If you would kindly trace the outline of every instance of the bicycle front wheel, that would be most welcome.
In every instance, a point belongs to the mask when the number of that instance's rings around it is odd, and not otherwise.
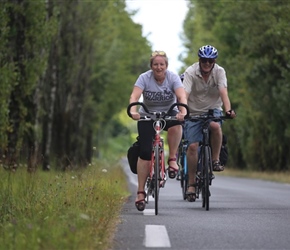
[[[159,196],[160,184],[159,186],[160,178],[160,159],[159,146],[156,146],[154,150],[155,157],[154,166],[154,190],[155,208],[155,215],[158,215],[158,206]]]
[[[202,161],[202,173],[203,179],[202,196],[203,200],[202,202],[203,208],[204,206],[206,210],[209,210],[209,198],[210,194],[209,189],[209,179],[210,157],[210,149],[208,146],[204,146],[203,148]]]

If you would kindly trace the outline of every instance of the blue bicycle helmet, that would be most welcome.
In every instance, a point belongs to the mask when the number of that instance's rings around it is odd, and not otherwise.
[[[216,48],[210,45],[205,45],[200,48],[198,52],[198,56],[201,58],[211,58],[216,59],[218,56],[218,52]]]

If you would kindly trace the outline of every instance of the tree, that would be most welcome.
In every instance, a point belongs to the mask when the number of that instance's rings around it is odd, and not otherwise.
[[[289,154],[289,147],[287,141],[289,137],[289,117],[286,102],[289,91],[289,55],[288,51],[289,19],[289,10],[290,6],[287,1],[241,1],[237,2],[213,1],[202,2],[191,0],[191,11],[195,16],[186,19],[184,24],[186,36],[191,39],[185,42],[191,54],[197,50],[194,46],[200,43],[201,45],[209,43],[217,47],[219,51],[218,63],[226,68],[229,85],[229,91],[232,103],[238,114],[235,122],[227,123],[224,130],[229,135],[229,145],[236,145],[230,149],[232,163],[236,166],[259,170],[284,170],[290,168],[288,160],[283,156]],[[185,64],[189,63],[189,57],[184,59]]]
[[[112,117],[121,110],[128,100],[131,89],[136,77],[136,73],[147,68],[149,55],[151,50],[147,39],[142,37],[141,26],[134,23],[130,17],[131,13],[125,11],[125,1],[58,1],[52,0],[42,1],[16,0],[14,1],[2,1],[0,19],[1,26],[0,59],[1,85],[2,89],[1,94],[0,128],[1,136],[1,152],[6,155],[7,164],[13,167],[24,160],[28,162],[28,166],[31,170],[43,159],[43,170],[48,170],[52,162],[57,164],[58,168],[63,169],[76,166],[85,165],[91,161],[92,144],[97,140],[102,142],[102,138],[95,139],[101,127],[109,128]]]

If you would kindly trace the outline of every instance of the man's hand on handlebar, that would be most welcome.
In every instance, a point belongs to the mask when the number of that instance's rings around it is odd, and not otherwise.
[[[236,117],[236,114],[234,110],[232,109],[228,111],[227,110],[226,115],[227,117],[234,118]]]

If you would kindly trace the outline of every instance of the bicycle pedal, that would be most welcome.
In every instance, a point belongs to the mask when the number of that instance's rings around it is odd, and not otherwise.
[[[161,181],[160,182],[159,187],[160,187],[164,188],[165,186],[166,181],[166,177]]]

